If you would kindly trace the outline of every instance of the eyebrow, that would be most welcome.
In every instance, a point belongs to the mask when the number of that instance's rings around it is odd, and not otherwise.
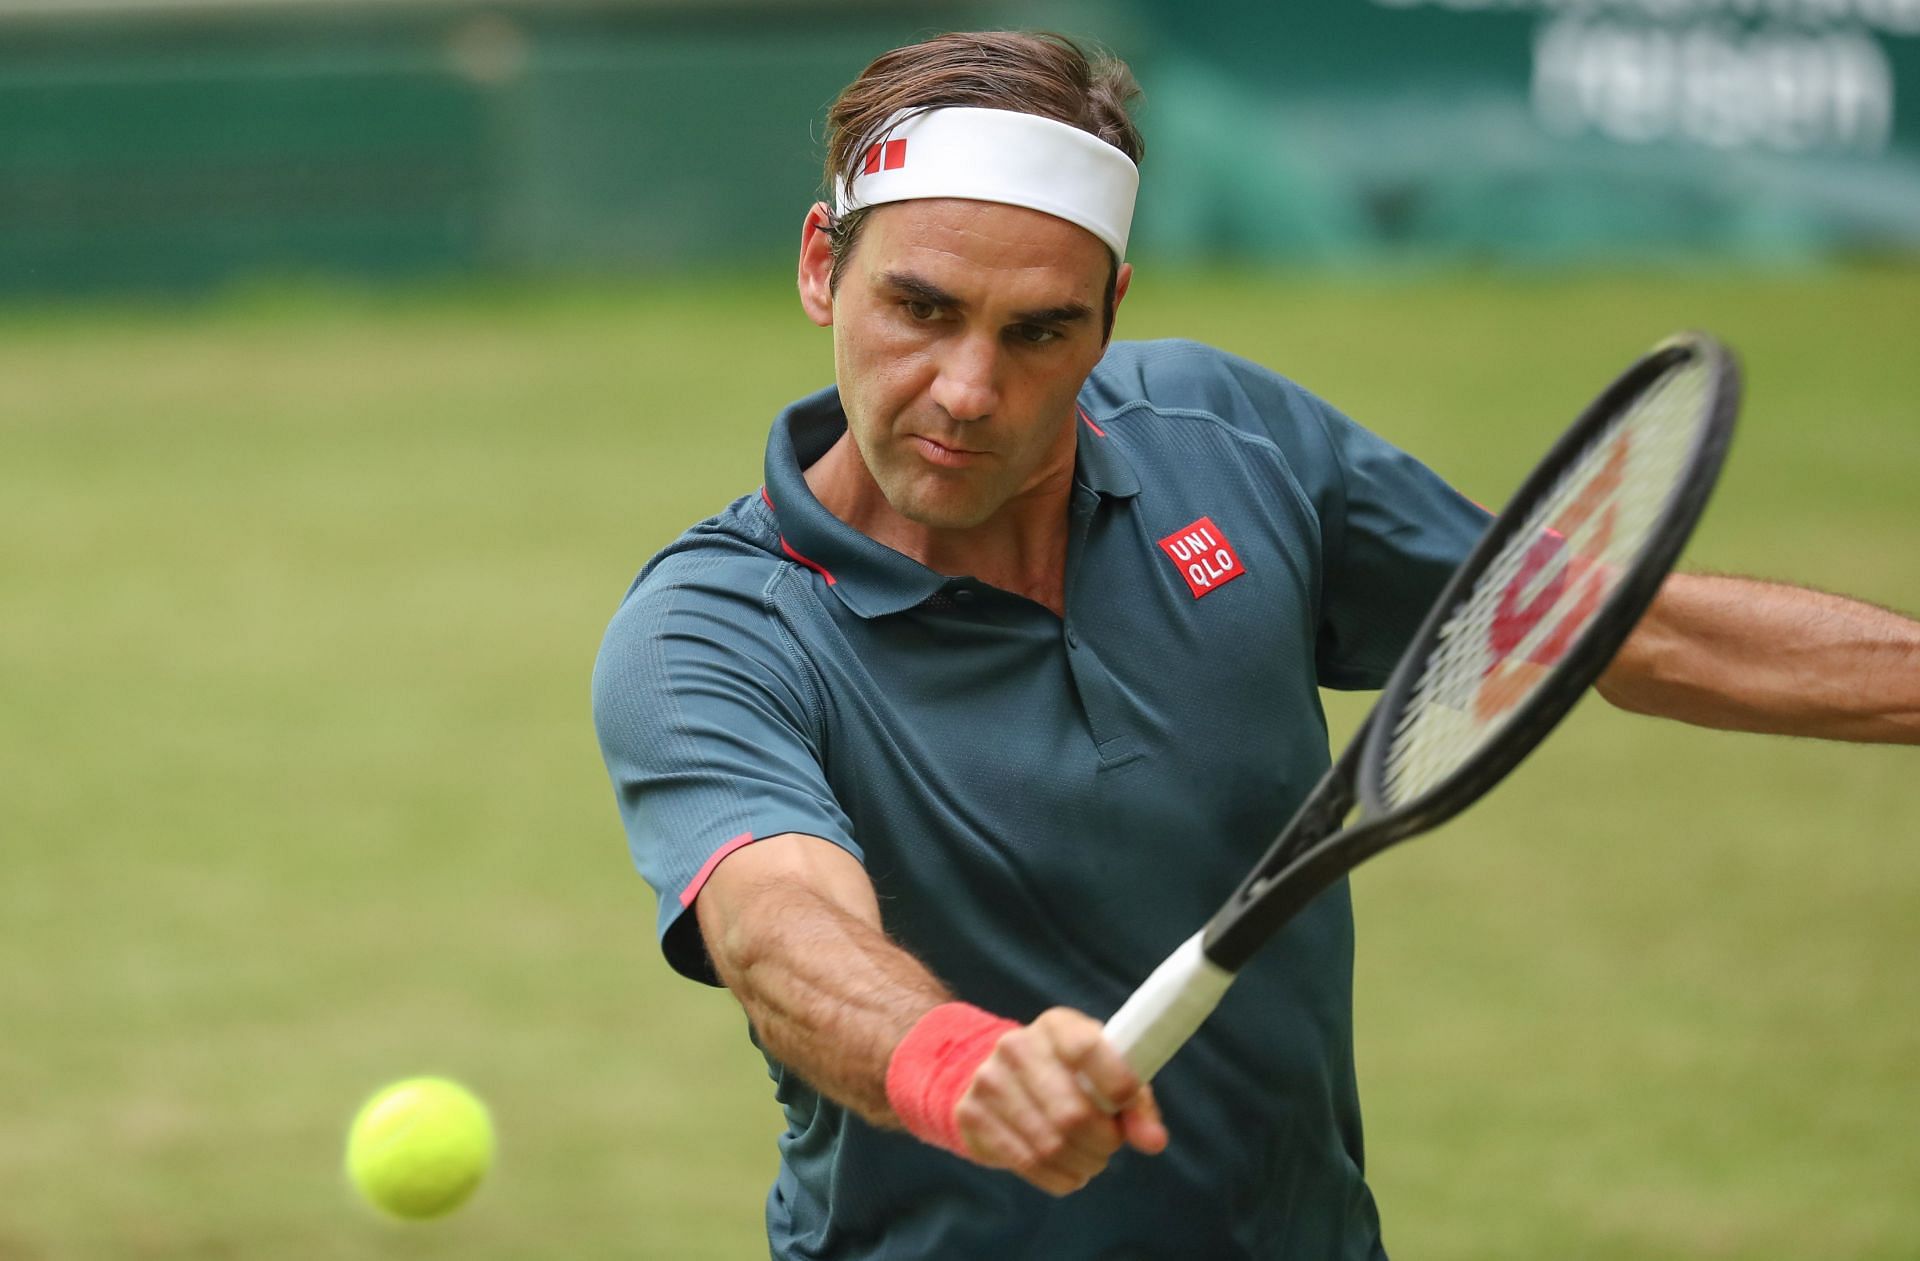
[[[886,286],[938,307],[961,310],[966,305],[959,297],[920,277],[907,273],[889,271],[880,278]],[[1074,301],[1050,307],[1014,312],[1009,323],[1022,324],[1069,324],[1091,318],[1093,311],[1086,304]]]

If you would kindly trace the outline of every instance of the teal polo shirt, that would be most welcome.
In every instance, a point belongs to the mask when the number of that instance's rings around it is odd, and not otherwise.
[[[762,486],[688,531],[646,565],[611,624],[594,671],[598,731],[637,866],[659,895],[658,931],[669,962],[691,978],[714,980],[690,907],[719,860],[753,839],[794,831],[826,839],[863,862],[877,892],[886,930],[964,999],[1021,1022],[1061,1003],[1103,1018],[1220,905],[1330,764],[1318,687],[1378,688],[1424,613],[1487,519],[1433,473],[1290,382],[1249,362],[1191,342],[1114,343],[1081,391],[1063,615],[965,574],[940,574],[846,526],[813,498],[802,472],[840,437],[846,424],[834,389],[798,401],[773,424]],[[858,1119],[770,1055],[768,1065],[787,1122],[766,1217],[775,1258],[1371,1258],[1385,1256],[1365,1167],[1351,1044],[1352,917],[1344,882],[1302,912],[1243,973],[1213,1018],[1155,1081],[1172,1140],[1158,1158],[1123,1150],[1087,1189],[1062,1199]]]

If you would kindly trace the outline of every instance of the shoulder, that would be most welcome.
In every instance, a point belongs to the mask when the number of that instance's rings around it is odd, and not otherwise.
[[[802,571],[782,554],[780,536],[759,491],[735,501],[717,515],[692,526],[648,561],[628,590],[608,625],[594,670],[597,699],[644,676],[661,685],[674,677],[672,666],[694,662],[754,662],[757,670],[783,671],[790,661],[779,605],[806,592]]]
[[[1091,376],[1083,397],[1093,421],[1112,436],[1154,477],[1197,475],[1192,465],[1236,464],[1267,483],[1280,482],[1308,503],[1315,517],[1338,509],[1344,490],[1336,432],[1348,422],[1317,396],[1282,375],[1249,360],[1192,340],[1115,342]]]
[[[1293,381],[1255,362],[1199,342],[1181,339],[1113,343],[1088,380],[1088,399],[1110,415],[1143,410],[1169,417],[1208,420],[1248,436],[1281,443],[1324,440],[1326,403]]]
[[[613,626],[618,630],[657,619],[675,606],[753,602],[785,565],[778,553],[778,536],[756,493],[737,499],[718,514],[691,526],[647,561],[629,587],[614,618]]]

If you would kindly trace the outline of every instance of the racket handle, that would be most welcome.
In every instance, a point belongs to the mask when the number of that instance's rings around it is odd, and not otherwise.
[[[1150,1081],[1214,1010],[1233,981],[1234,974],[1208,960],[1202,950],[1203,933],[1197,933],[1182,944],[1148,977],[1105,1025],[1105,1035],[1121,1053],[1143,1082]]]

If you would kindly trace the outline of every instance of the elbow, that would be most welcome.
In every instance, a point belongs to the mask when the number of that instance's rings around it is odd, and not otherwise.
[[[1654,698],[1658,694],[1657,685],[1649,685],[1646,680],[1619,674],[1610,669],[1595,682],[1595,691],[1612,706],[1629,713],[1652,716],[1664,712]]]
[[[742,999],[751,989],[751,978],[755,969],[764,966],[769,954],[767,935],[756,928],[757,915],[700,914],[702,907],[697,899],[694,910],[700,917],[701,933],[712,968],[720,981]]]
[[[762,994],[792,971],[795,950],[803,944],[808,914],[816,905],[803,890],[758,888],[747,900],[718,897],[710,887],[694,903],[709,961],[721,981],[754,1016]]]
[[[1675,653],[1654,630],[1643,623],[1629,638],[1612,661],[1595,682],[1595,690],[1610,704],[1627,712],[1644,715],[1656,715],[1665,711],[1661,698],[1676,682]]]

